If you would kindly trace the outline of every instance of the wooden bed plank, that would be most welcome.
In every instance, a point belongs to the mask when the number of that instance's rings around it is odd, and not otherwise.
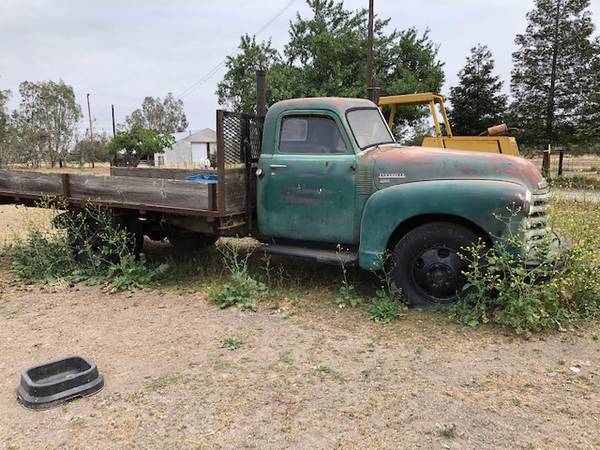
[[[213,175],[217,173],[216,169],[188,169],[166,168],[145,168],[123,167],[110,167],[110,176],[118,176],[139,177],[168,179],[179,180],[185,180],[187,176],[196,175],[200,173],[208,175]]]
[[[69,191],[72,198],[92,201],[97,200],[123,206],[145,204],[157,207],[190,209],[191,210],[209,210],[209,187],[205,184],[174,180],[132,177],[91,176],[84,175],[69,175]],[[0,192],[23,194],[30,196],[47,197],[63,196],[63,179],[61,174],[45,174],[34,172],[0,170]]]
[[[18,171],[0,170],[0,191],[10,191],[19,192],[24,194],[37,195],[41,197],[63,195],[61,174],[52,174],[33,172]]]
[[[71,196],[77,198],[96,198],[116,202],[139,204],[143,203],[159,206],[206,210],[209,210],[208,186],[204,184],[173,180],[153,178],[125,177],[99,177],[93,176],[71,175],[70,180]]]

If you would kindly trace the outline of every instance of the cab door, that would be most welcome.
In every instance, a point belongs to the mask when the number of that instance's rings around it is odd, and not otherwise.
[[[337,116],[326,111],[299,111],[294,113],[288,113],[278,120],[276,147],[271,154],[262,154],[259,162],[258,195],[258,226],[262,237],[334,243],[354,243],[355,237],[355,153],[348,137]]]

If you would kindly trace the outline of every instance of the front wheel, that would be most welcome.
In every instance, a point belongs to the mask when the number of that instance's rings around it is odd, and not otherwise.
[[[444,222],[436,222],[420,226],[409,232],[396,244],[391,257],[392,267],[392,277],[397,286],[402,289],[411,305],[420,308],[444,307],[455,303],[465,295],[463,289],[467,281],[463,273],[469,264],[459,255],[466,253],[466,249],[477,244],[479,236],[466,228],[452,223]]]

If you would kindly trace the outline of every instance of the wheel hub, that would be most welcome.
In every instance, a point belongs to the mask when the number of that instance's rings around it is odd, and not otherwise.
[[[424,250],[415,260],[413,266],[413,276],[417,286],[428,295],[435,298],[440,302],[453,298],[464,283],[464,277],[462,274],[464,264],[456,252],[443,247],[437,247]]]

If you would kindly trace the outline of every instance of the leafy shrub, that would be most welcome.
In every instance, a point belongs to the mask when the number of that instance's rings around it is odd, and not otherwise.
[[[116,226],[111,212],[105,209],[90,207],[75,212],[59,213],[60,205],[53,205],[55,230],[45,230],[38,226],[30,228],[25,238],[17,240],[3,251],[10,259],[15,281],[27,283],[51,283],[62,279],[73,282],[84,282],[88,284],[112,284],[114,291],[139,289],[147,287],[165,275],[168,267],[165,263],[152,268],[143,255],[138,258],[134,255],[133,237],[126,229]]]
[[[106,276],[115,291],[119,291],[126,290],[131,291],[145,289],[166,276],[170,265],[164,263],[153,267],[148,264],[144,254],[141,254],[138,259],[133,255],[128,254],[121,256],[118,263],[109,265],[107,269]]]
[[[370,304],[368,311],[370,320],[383,323],[391,323],[402,315],[399,303],[387,296],[382,297],[378,297]]]
[[[251,277],[248,271],[248,261],[252,252],[247,252],[244,257],[239,253],[239,248],[231,244],[223,243],[218,248],[222,255],[224,264],[231,276],[231,280],[225,284],[221,290],[214,292],[211,296],[211,300],[222,308],[226,308],[232,306],[236,306],[242,310],[256,310],[258,300],[266,293],[267,289],[265,285]]]
[[[236,306],[242,310],[256,310],[258,300],[266,291],[266,286],[262,283],[255,280],[246,273],[231,273],[231,281],[226,283],[221,290],[213,295],[212,301],[223,309],[231,306]]]
[[[465,325],[474,326],[485,323],[494,323],[511,328],[518,334],[526,336],[544,330],[561,330],[572,328],[579,319],[600,316],[600,262],[598,256],[597,231],[582,230],[578,235],[567,229],[568,236],[573,238],[572,247],[557,258],[551,254],[550,239],[527,252],[515,252],[510,250],[521,244],[517,236],[509,236],[505,244],[486,252],[480,244],[467,250],[465,256],[469,263],[466,273],[468,282],[465,288],[468,292],[463,301],[452,307],[450,313]],[[534,266],[526,264],[531,259],[538,260],[538,264]],[[560,211],[555,210],[556,214],[562,215]]]
[[[2,252],[6,254],[11,258],[10,268],[14,271],[14,280],[22,283],[43,284],[52,283],[59,279],[69,276],[76,266],[64,235],[53,235],[38,229],[32,229],[23,240],[18,240]]]

